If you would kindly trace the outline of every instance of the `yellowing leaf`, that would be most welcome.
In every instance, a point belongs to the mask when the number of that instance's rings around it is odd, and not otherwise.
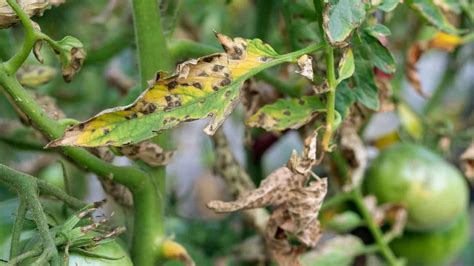
[[[423,127],[421,122],[417,114],[407,106],[404,104],[399,104],[398,107],[398,112],[403,128],[407,131],[410,136],[418,140],[420,140],[423,136]]]
[[[232,39],[217,33],[217,37],[221,43],[226,53],[219,53],[188,61],[178,65],[176,74],[171,76],[163,77],[163,73],[159,73],[148,89],[131,105],[106,110],[91,119],[69,128],[61,138],[50,143],[49,147],[62,145],[75,146],[98,146],[109,145],[118,146],[138,142],[153,137],[163,130],[172,128],[183,122],[210,117],[211,119],[204,131],[211,136],[217,130],[239,101],[241,85],[253,70],[257,72],[262,68],[255,70],[259,66],[271,61],[278,55],[270,46],[263,44],[261,40],[245,40],[241,38]]]
[[[352,51],[352,49],[346,49],[339,63],[338,72],[338,83],[345,79],[346,79],[352,76],[354,72],[355,68],[354,59]]]
[[[449,52],[453,51],[456,47],[463,44],[463,39],[460,37],[456,35],[449,34],[442,32],[437,32],[433,39],[428,43],[429,48],[434,48],[443,50]]]
[[[324,104],[319,99],[317,96],[303,96],[299,98],[281,99],[272,104],[266,105],[259,110],[247,120],[247,124],[252,127],[260,127],[269,130],[275,130],[279,131],[287,129],[296,129],[306,124],[314,118],[318,114],[326,111]]]
[[[196,264],[195,263],[184,247],[180,244],[172,240],[168,239],[167,239],[162,242],[161,247],[161,252],[163,257],[168,260],[178,260],[182,262],[186,266],[193,266]]]

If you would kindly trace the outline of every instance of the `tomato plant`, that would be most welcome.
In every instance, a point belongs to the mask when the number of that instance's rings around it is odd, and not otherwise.
[[[465,239],[443,238],[452,231],[467,235],[466,216],[474,170],[472,75],[465,74],[472,62],[474,7],[470,1],[394,0],[236,0],[230,1],[190,0],[41,0],[0,0],[0,166],[1,264],[16,265],[156,265],[180,263],[187,265],[227,264],[234,265],[352,265],[356,260],[394,265],[408,263],[448,263],[465,245]],[[425,241],[432,243],[423,245],[437,254],[444,249],[446,257],[404,252],[402,247]]]

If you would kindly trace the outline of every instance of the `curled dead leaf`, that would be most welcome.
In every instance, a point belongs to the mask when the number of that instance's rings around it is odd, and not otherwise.
[[[465,176],[468,178],[471,183],[474,182],[474,141],[463,153],[460,157]]]
[[[31,17],[37,15],[42,15],[44,11],[52,6],[56,6],[64,2],[64,0],[17,0],[18,3],[28,16]],[[7,28],[20,21],[17,15],[5,0],[0,0],[0,29]]]
[[[174,154],[174,151],[165,151],[157,144],[147,140],[136,144],[127,145],[117,148],[119,152],[120,152],[129,158],[133,160],[141,160],[148,164],[152,166],[158,166],[167,165],[171,160]]]
[[[423,90],[421,85],[421,81],[418,73],[417,64],[419,60],[423,54],[427,49],[426,44],[420,43],[422,42],[417,42],[410,47],[407,54],[405,69],[405,73],[409,82],[416,92],[421,96],[426,98],[430,97]]]
[[[327,190],[327,180],[318,178],[313,181],[308,182],[312,173],[311,169],[318,161],[316,157],[316,147],[317,129],[305,139],[305,147],[300,157],[294,153],[288,163],[288,167],[284,166],[276,170],[263,180],[258,188],[241,195],[237,200],[232,202],[212,201],[207,204],[209,208],[217,212],[227,212],[271,206],[277,207],[272,214],[267,224],[265,235],[267,246],[275,259],[280,265],[299,265],[298,256],[307,246],[311,247],[315,246],[321,235],[320,225],[317,217]],[[287,233],[295,236],[302,245],[298,247],[292,246],[287,237]]]
[[[86,53],[82,43],[77,39],[71,36],[67,36],[61,40],[56,42],[57,46],[56,48],[53,47],[54,50],[59,56],[62,68],[62,72],[63,78],[66,82],[70,82],[74,76],[78,73],[81,68],[86,56]]]
[[[314,76],[312,62],[312,57],[306,54],[297,59],[297,64],[299,68],[300,69],[295,71],[295,72],[307,78],[312,81],[313,81]]]

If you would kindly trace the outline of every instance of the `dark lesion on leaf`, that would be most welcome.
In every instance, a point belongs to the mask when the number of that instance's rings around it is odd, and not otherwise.
[[[203,77],[208,77],[209,75],[204,71],[203,71],[199,73],[198,76]]]
[[[221,87],[222,86],[226,86],[230,84],[231,82],[232,81],[228,78],[226,78],[224,79],[220,82]]]
[[[103,134],[106,135],[108,135],[110,132],[110,130],[106,128],[103,130]]]
[[[177,88],[175,87],[179,84],[174,80],[170,82],[167,84],[168,89],[172,89]]]
[[[291,115],[291,112],[289,110],[285,110],[283,113],[284,115],[289,116]]]
[[[192,84],[195,88],[202,89],[202,84],[198,82],[196,82]]]
[[[225,67],[225,66],[219,64],[215,64],[217,65],[214,65],[212,69],[214,72],[218,72],[222,71]]]

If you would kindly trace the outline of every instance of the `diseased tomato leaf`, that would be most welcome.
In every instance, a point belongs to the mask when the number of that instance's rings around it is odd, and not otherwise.
[[[172,128],[183,122],[210,117],[211,119],[208,125],[204,130],[207,134],[211,135],[217,130],[239,101],[240,95],[240,88],[245,79],[244,75],[261,65],[271,61],[278,55],[270,46],[258,39],[250,40],[239,38],[232,39],[220,34],[215,34],[226,52],[214,54],[200,58],[190,60],[178,65],[176,74],[164,77],[164,73],[158,73],[156,78],[145,92],[141,94],[135,102],[128,106],[109,109],[86,121],[67,129],[63,137],[51,142],[48,146],[88,146],[88,147],[109,145],[118,146],[134,143],[153,137],[163,130]]]
[[[443,14],[441,10],[436,5],[433,0],[411,0],[407,1],[411,8],[415,10],[424,18],[430,23],[439,29],[447,33],[456,34],[458,31],[454,26],[449,23],[447,19]]]
[[[393,56],[389,50],[380,42],[380,40],[365,31],[361,33],[362,40],[368,49],[370,58],[373,64],[378,68],[384,72],[389,74],[394,73],[396,69],[396,65],[395,60]]]
[[[374,110],[378,110],[380,105],[378,95],[378,89],[376,85],[374,80],[373,65],[371,61],[366,47],[362,43],[359,34],[353,37],[354,43],[354,49],[355,71],[353,76],[354,86],[353,92],[356,99],[358,101],[368,108]]]
[[[347,45],[346,41],[350,36],[353,30],[359,26],[364,19],[366,14],[364,4],[364,2],[359,0],[330,0],[326,6],[323,15],[323,27],[329,42],[334,46],[343,46]]]
[[[306,124],[318,114],[326,111],[325,106],[319,99],[317,96],[304,96],[297,98],[280,99],[272,104],[266,105],[259,110],[247,120],[247,125],[254,127],[261,127],[268,131],[273,130],[279,131],[287,129],[296,129]]]

